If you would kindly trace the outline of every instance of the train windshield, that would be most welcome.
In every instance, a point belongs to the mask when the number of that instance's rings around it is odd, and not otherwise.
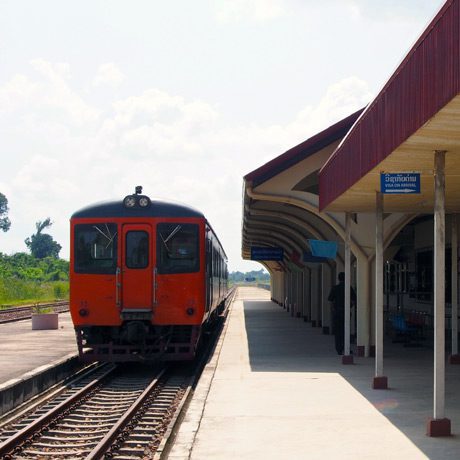
[[[144,231],[129,231],[126,235],[126,252],[125,256],[126,260],[126,267],[133,269],[140,269],[147,268],[149,264],[149,234]]]
[[[105,274],[114,274],[117,266],[117,225],[113,223],[102,223],[100,224],[80,224],[75,226],[74,245],[74,270],[76,273]]]
[[[192,224],[162,223],[164,224],[158,224],[157,231],[157,264],[158,272],[162,274],[185,273],[195,272],[199,271],[199,250],[198,225]]]

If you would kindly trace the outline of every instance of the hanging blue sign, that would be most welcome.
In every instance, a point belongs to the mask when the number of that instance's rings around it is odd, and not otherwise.
[[[380,173],[381,193],[388,194],[416,194],[420,193],[420,173],[411,172],[411,173]]]
[[[333,241],[329,241],[317,240],[309,239],[308,242],[310,246],[312,255],[316,257],[320,257],[328,259],[335,259],[336,257],[338,247],[337,242]]]
[[[251,247],[251,260],[262,261],[282,261],[284,256],[283,249],[278,247]]]

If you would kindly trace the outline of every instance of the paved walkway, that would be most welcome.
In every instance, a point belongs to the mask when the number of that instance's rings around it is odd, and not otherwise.
[[[447,415],[452,421],[453,436],[448,438],[430,438],[425,435],[425,423],[432,413],[433,352],[428,348],[405,348],[400,344],[387,344],[385,348],[385,373],[388,377],[390,390],[371,390],[375,361],[371,358],[355,358],[356,365],[344,366],[334,351],[333,338],[299,319],[293,318],[277,305],[269,301],[269,292],[253,288],[240,288],[216,354],[206,368],[168,458],[172,460],[267,459],[447,459],[460,459],[460,366],[446,366],[447,379],[446,398]]]
[[[73,325],[70,318],[70,313],[61,313],[59,317],[59,330],[32,330],[30,319],[15,322],[0,324],[0,386],[10,380],[15,379],[41,366],[48,365],[52,362],[65,357],[70,354],[74,355],[78,353]]]

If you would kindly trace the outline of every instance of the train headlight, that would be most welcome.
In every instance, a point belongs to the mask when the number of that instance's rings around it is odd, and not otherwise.
[[[136,203],[136,200],[134,196],[130,195],[128,196],[126,196],[123,201],[124,206],[128,208],[132,208],[135,207]]]
[[[148,197],[144,196],[143,196],[139,198],[139,206],[142,207],[148,207],[150,204],[150,199]]]

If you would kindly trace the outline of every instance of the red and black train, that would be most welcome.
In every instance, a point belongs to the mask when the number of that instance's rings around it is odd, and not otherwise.
[[[126,196],[123,200],[92,205],[75,212],[71,218],[70,297],[70,310],[76,333],[80,358],[84,361],[188,360],[194,357],[203,330],[219,312],[224,303],[228,288],[227,258],[218,238],[202,213],[190,207],[170,202],[154,201],[142,194],[142,187],[136,187],[136,194]]]

